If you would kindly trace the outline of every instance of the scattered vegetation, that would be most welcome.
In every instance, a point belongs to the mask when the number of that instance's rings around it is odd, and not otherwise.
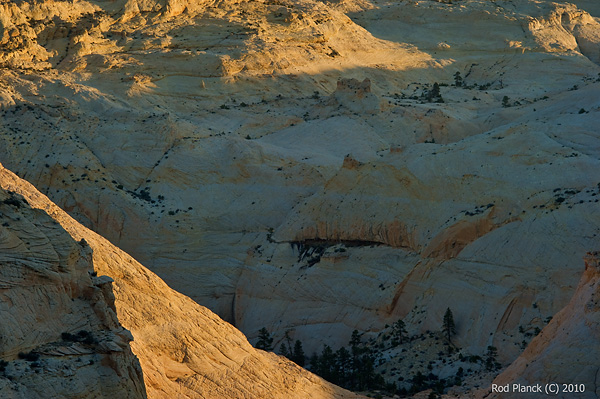
[[[379,246],[384,244],[380,242],[361,240],[335,240],[313,239],[312,240],[294,241],[290,241],[291,248],[298,251],[298,263],[303,262],[306,264],[302,267],[311,267],[320,262],[322,256],[327,252],[341,253],[346,252],[346,248],[353,247],[372,247]],[[269,241],[269,236],[267,238]]]
[[[497,349],[497,348],[493,346],[489,346],[488,345],[487,350],[485,357],[485,364],[486,370],[491,371],[497,370],[501,367],[500,363],[498,363],[496,359],[498,354]]]
[[[482,372],[495,372],[502,367],[497,360],[498,350],[490,345],[484,355],[465,355],[449,340],[457,333],[452,311],[447,307],[442,324],[442,330],[438,332],[427,331],[425,334],[409,335],[405,321],[400,319],[384,328],[377,336],[364,341],[361,332],[354,330],[347,346],[336,349],[326,344],[321,351],[307,358],[299,340],[294,343],[289,331],[286,332],[279,347],[279,352],[303,367],[306,362],[306,368],[325,379],[352,391],[371,392],[371,396],[377,397],[398,395],[402,397],[430,389],[436,397],[447,392],[447,388],[462,385],[465,377]],[[256,346],[263,348],[272,346],[273,339],[265,327],[259,331],[259,340]],[[456,374],[441,379],[434,371],[438,368],[454,364],[456,369]],[[434,348],[445,344],[449,350],[437,352],[437,359],[431,358],[437,349],[427,355],[425,347]],[[402,364],[402,370],[399,375],[398,367]],[[380,367],[385,364],[392,365],[387,367]]]
[[[310,362],[310,370],[327,380],[335,384],[350,390],[359,391],[366,391],[386,388],[386,384],[382,375],[375,372],[374,365],[375,358],[373,350],[361,342],[361,337],[358,331],[354,329],[349,343],[350,351],[343,346],[334,352],[330,346],[325,345],[320,355],[316,354],[312,355]]]
[[[284,356],[293,361],[300,366],[305,367],[306,356],[302,344],[300,340],[296,340],[292,348],[292,340],[289,334],[289,331],[286,331],[284,338],[284,342],[280,346],[280,354]]]
[[[440,85],[436,82],[435,82],[430,90],[426,88],[424,89],[422,95],[421,93],[421,98],[422,102],[437,103],[444,103],[444,100],[441,95],[440,89]]]
[[[92,334],[88,331],[84,330],[80,330],[77,334],[72,334],[64,331],[61,335],[62,341],[75,342],[80,342],[88,345],[92,345],[97,343],[97,341]]]
[[[452,312],[448,307],[444,315],[443,320],[442,330],[444,334],[444,335],[447,339],[448,343],[452,344],[451,339],[456,333],[456,329],[454,320]]]
[[[457,87],[462,87],[464,84],[464,82],[460,72],[457,71],[454,75],[454,86]]]
[[[404,343],[407,339],[408,335],[404,321],[400,319],[395,323],[394,323],[392,327],[393,329],[392,334],[393,338],[392,345],[393,346]]]
[[[27,353],[21,352],[18,353],[18,358],[33,362],[39,360],[40,356],[39,353],[37,353],[32,351]]]
[[[270,334],[268,330],[264,327],[259,330],[259,338],[256,344],[256,348],[261,349],[267,351],[272,351],[273,349],[273,339]]]

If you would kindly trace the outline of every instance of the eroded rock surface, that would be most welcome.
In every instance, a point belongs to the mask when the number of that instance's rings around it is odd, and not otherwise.
[[[254,349],[243,334],[205,308],[171,289],[159,278],[109,242],[79,224],[27,183],[1,166],[0,175],[2,216],[10,226],[2,228],[3,262],[3,316],[3,357],[14,358],[17,352],[34,350],[42,355],[37,366],[27,366],[26,360],[12,361],[6,371],[13,379],[1,379],[3,396],[24,397],[12,391],[25,392],[26,397],[47,397],[46,393],[53,392],[55,397],[141,397],[144,393],[139,366],[143,372],[143,382],[149,398],[356,398],[361,397],[330,384],[282,357]],[[76,337],[67,338],[68,343],[60,343],[61,331],[77,333],[89,327],[91,336],[99,342],[92,344]],[[94,273],[104,277],[90,277],[92,261]],[[113,298],[108,287],[112,280]]]
[[[1,361],[0,396],[7,398],[147,398],[139,362],[130,349],[131,333],[121,325],[116,315],[110,277],[95,275],[92,259],[92,250],[85,240],[77,242],[55,221],[42,210],[33,208],[25,198],[4,186],[0,190],[0,312]]]
[[[528,387],[539,385],[546,389],[546,384],[558,384],[551,387],[549,392],[556,392],[558,397],[596,398],[600,395],[598,376],[598,346],[600,321],[598,295],[600,295],[600,252],[587,253],[585,260],[585,269],[574,295],[568,305],[555,315],[552,320],[509,367],[492,382],[503,387],[509,385],[508,393],[493,393],[489,387],[477,393],[476,397],[499,398],[525,398],[532,393],[519,392],[513,385]]]
[[[278,345],[288,329],[309,351],[346,344],[353,329],[375,333],[402,317],[413,334],[439,329],[444,311],[450,305],[457,320],[457,344],[472,354],[482,354],[489,345],[497,346],[503,366],[515,360],[536,330],[569,302],[580,278],[579,259],[597,243],[599,221],[598,73],[598,2],[585,0],[563,3],[527,1],[501,3],[475,0],[445,2],[421,0],[391,3],[381,1],[204,3],[153,1],[2,3],[2,60],[0,101],[2,105],[1,161],[30,181],[81,222],[131,253],[174,287],[236,325],[253,340],[262,326],[275,333]]]

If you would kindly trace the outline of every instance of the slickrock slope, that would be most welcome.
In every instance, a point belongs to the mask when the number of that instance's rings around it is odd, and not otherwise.
[[[595,398],[600,396],[599,364],[600,348],[598,344],[600,340],[600,317],[598,297],[600,293],[600,274],[599,253],[588,253],[585,260],[585,270],[574,296],[567,306],[555,315],[553,319],[531,343],[519,358],[494,380],[494,384],[503,385],[510,384],[512,392],[512,384],[528,385],[558,383],[559,395],[556,397]],[[480,393],[480,397],[495,398],[505,397],[507,398],[528,397],[527,394],[496,394],[486,395],[489,391]]]
[[[347,344],[352,329],[375,333],[402,317],[412,335],[439,330],[445,309],[450,305],[457,321],[456,343],[468,353],[482,355],[488,345],[498,346],[502,365],[515,360],[536,330],[570,301],[580,276],[578,260],[597,243],[600,223],[599,74],[599,3],[587,0],[564,3],[532,1],[364,1],[318,2],[303,0],[237,2],[131,1],[2,2],[1,108],[0,160],[80,221],[142,261],[170,285],[219,314],[254,339],[263,325],[274,333],[278,345],[286,330],[303,341],[308,352]],[[439,83],[440,96],[434,96],[434,82]]]
[[[3,355],[14,356],[17,351],[35,349],[43,354],[38,371],[11,364],[9,372],[15,378],[12,383],[3,378],[2,393],[9,397],[12,386],[43,398],[43,392],[56,392],[58,396],[73,397],[88,394],[92,397],[142,397],[139,369],[128,365],[136,360],[130,355],[123,360],[123,347],[127,348],[127,332],[96,331],[121,325],[133,334],[131,349],[140,361],[148,398],[356,398],[360,397],[329,384],[284,358],[252,348],[243,334],[205,308],[169,288],[165,283],[126,254],[101,237],[80,225],[33,187],[4,168],[0,166],[0,185],[2,189],[2,212],[10,227],[2,227],[4,248],[14,253],[3,251],[3,284],[17,286],[12,289],[5,287],[3,305],[11,308],[2,311],[7,315],[2,325]],[[38,350],[40,344],[59,340],[60,332],[69,327],[75,334],[80,328],[89,327],[94,337],[104,336],[98,345],[111,354],[101,364],[109,367],[108,372],[83,363],[76,369],[76,359],[65,366],[48,356],[73,353],[72,358],[80,351],[80,361],[96,360],[85,346],[53,343]],[[89,276],[91,261],[97,275],[111,276],[116,316],[103,300],[110,292],[110,278]],[[60,283],[61,276],[64,281],[58,288],[43,288],[46,279]],[[30,269],[26,279],[18,275]],[[54,309],[45,309],[49,304],[56,303]],[[78,296],[91,299],[89,304]],[[72,240],[82,240],[79,245]]]
[[[179,76],[210,78],[236,75],[241,72],[267,74],[275,71],[289,73],[310,73],[323,67],[336,68],[371,63],[379,58],[406,66],[414,66],[432,59],[410,46],[397,44],[376,39],[342,13],[334,10],[317,1],[258,1],[254,2],[169,0],[151,1],[132,0],[71,2],[50,0],[42,2],[25,1],[17,3],[2,0],[1,22],[3,30],[0,63],[11,68],[75,70],[102,72],[129,67],[139,74],[130,77],[136,83],[130,90],[141,90],[145,86],[166,85],[176,82]]]
[[[43,211],[33,208],[19,195],[7,190],[3,184],[0,193],[0,331],[0,397],[8,398],[146,398],[141,366],[130,348],[131,334],[121,326],[115,312],[110,277],[92,275],[92,251],[85,241],[76,242],[60,225]]]

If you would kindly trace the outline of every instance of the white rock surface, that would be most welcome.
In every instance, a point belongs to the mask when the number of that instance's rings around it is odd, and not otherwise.
[[[77,243],[57,222],[40,210],[33,208],[19,195],[7,190],[4,186],[0,190],[0,308],[0,358],[3,363],[0,379],[0,396],[4,398],[146,398],[146,393],[139,361],[131,351],[129,343],[132,339],[116,318],[111,285],[104,277],[93,277],[92,250],[83,242]]]

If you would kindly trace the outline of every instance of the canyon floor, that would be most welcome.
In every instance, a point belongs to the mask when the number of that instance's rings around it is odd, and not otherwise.
[[[600,5],[596,1],[372,0],[283,0],[239,1],[145,0],[29,1],[0,1],[0,160],[10,178],[27,181],[70,216],[50,212],[75,241],[54,230],[39,235],[63,238],[52,262],[74,270],[79,263],[111,278],[116,304],[112,306],[107,281],[73,271],[69,287],[96,285],[104,296],[86,294],[75,306],[88,312],[85,331],[101,330],[111,349],[103,352],[118,376],[132,375],[127,383],[108,373],[116,389],[153,397],[268,397],[353,397],[284,359],[252,349],[239,330],[255,345],[261,328],[269,330],[277,354],[288,338],[301,341],[307,355],[347,346],[355,329],[373,351],[375,370],[398,389],[427,388],[444,379],[443,393],[453,397],[490,397],[490,383],[584,383],[586,391],[563,397],[597,398],[600,393],[597,296],[600,211]],[[81,320],[65,316],[60,324],[29,337],[17,335],[0,353],[8,359],[46,344],[59,345],[61,333],[76,334]],[[451,309],[456,329],[450,346],[441,331],[446,310]],[[82,356],[95,356],[97,347],[70,335]],[[222,340],[228,361],[200,349]],[[10,216],[15,206],[15,182],[2,195]],[[397,320],[403,320],[407,338],[393,343]],[[135,295],[153,297],[144,309],[133,306]],[[111,309],[108,316],[93,318],[89,306]],[[29,231],[37,219],[27,216],[15,229]],[[60,289],[60,312],[70,314],[67,295]],[[93,259],[77,244],[82,237],[92,246]],[[14,235],[2,233],[3,247],[13,248]],[[95,258],[120,254],[109,267]],[[96,247],[87,228],[105,238]],[[217,381],[235,374],[239,377],[226,387]],[[11,334],[17,324],[3,324],[3,337]],[[26,264],[39,247],[19,255]],[[210,323],[227,326],[208,334]],[[35,189],[31,187],[19,194],[27,199]],[[415,383],[424,374],[429,382]]]

